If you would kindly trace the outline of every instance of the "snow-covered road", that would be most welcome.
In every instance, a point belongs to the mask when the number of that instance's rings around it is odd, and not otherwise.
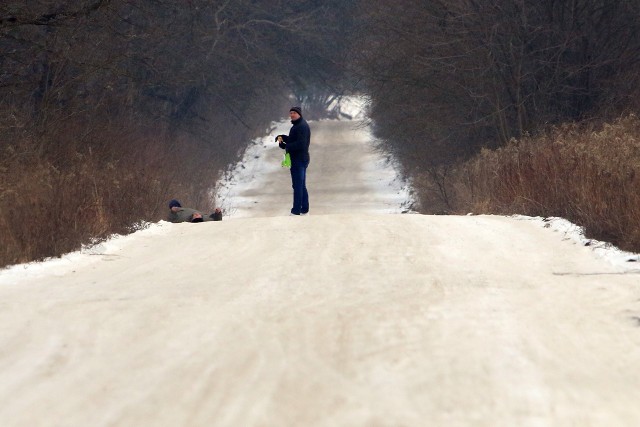
[[[302,218],[286,216],[291,193],[288,172],[278,166],[280,151],[265,143],[256,144],[236,181],[221,189],[230,216],[223,221],[197,224],[160,224],[73,258],[0,272],[0,423],[3,427],[66,426],[532,426],[639,426],[640,414],[640,276],[634,268],[615,265],[535,220],[487,216],[430,216],[398,214],[403,193],[387,168],[375,174],[376,159],[361,130],[346,122],[315,122],[309,184],[313,214]]]

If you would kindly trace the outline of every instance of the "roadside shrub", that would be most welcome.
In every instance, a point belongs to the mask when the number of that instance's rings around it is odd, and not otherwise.
[[[466,212],[504,214],[521,214],[535,216],[560,216],[584,227],[588,236],[612,243],[625,250],[640,251],[640,128],[640,120],[633,114],[609,124],[569,124],[557,127],[540,136],[513,140],[505,147],[495,150],[484,150],[477,156],[458,168],[449,185],[456,197],[455,210],[461,213]]]
[[[173,196],[187,203],[205,209],[212,208],[207,191],[214,186],[220,169],[227,160],[215,158],[215,151],[205,149],[191,139],[172,134],[160,126],[143,126],[123,120],[120,127],[95,129],[90,133],[80,131],[86,127],[68,122],[57,131],[42,135],[37,140],[34,136],[14,132],[9,143],[0,148],[0,267],[59,255],[80,248],[81,244],[107,237],[112,234],[129,232],[143,220],[159,220],[166,214],[166,202]]]

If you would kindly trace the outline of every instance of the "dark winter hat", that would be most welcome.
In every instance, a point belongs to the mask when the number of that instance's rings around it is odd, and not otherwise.
[[[169,209],[173,208],[174,207],[182,207],[179,201],[175,199],[172,199],[169,203]]]
[[[300,115],[301,117],[302,115],[301,108],[297,106],[295,106],[290,108],[290,111],[294,111]]]

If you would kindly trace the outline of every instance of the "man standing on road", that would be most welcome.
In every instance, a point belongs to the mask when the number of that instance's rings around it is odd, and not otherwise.
[[[306,171],[310,161],[309,151],[311,131],[306,121],[302,116],[301,109],[302,108],[295,106],[290,109],[290,118],[293,125],[288,135],[277,135],[276,140],[279,144],[280,148],[285,149],[290,156],[291,160],[291,165],[290,169],[293,191],[293,206],[291,210],[291,215],[303,215],[309,213],[309,201],[308,192],[306,186]]]

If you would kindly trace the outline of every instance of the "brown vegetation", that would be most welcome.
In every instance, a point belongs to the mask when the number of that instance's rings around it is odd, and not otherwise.
[[[537,138],[523,138],[495,151],[485,150],[475,158],[462,166],[450,180],[451,190],[457,194],[456,211],[463,212],[511,214],[522,214],[534,216],[558,216],[584,226],[588,236],[613,243],[623,249],[640,252],[640,142],[640,120],[634,116],[629,116],[610,124],[606,124],[598,129],[593,125],[563,125]]]
[[[3,243],[0,249],[0,258],[6,265],[64,253],[77,248],[79,244],[102,238],[114,233],[127,233],[141,221],[164,218],[166,201],[172,195],[185,195],[190,202],[204,207],[213,203],[207,199],[207,191],[216,180],[220,165],[211,153],[188,138],[171,136],[166,129],[124,122],[117,128],[102,129],[82,135],[83,126],[67,122],[57,135],[47,134],[57,146],[53,151],[50,146],[25,138],[3,146],[0,167],[0,198],[2,202],[0,221],[0,233]],[[193,160],[193,152],[204,153],[200,158]]]

